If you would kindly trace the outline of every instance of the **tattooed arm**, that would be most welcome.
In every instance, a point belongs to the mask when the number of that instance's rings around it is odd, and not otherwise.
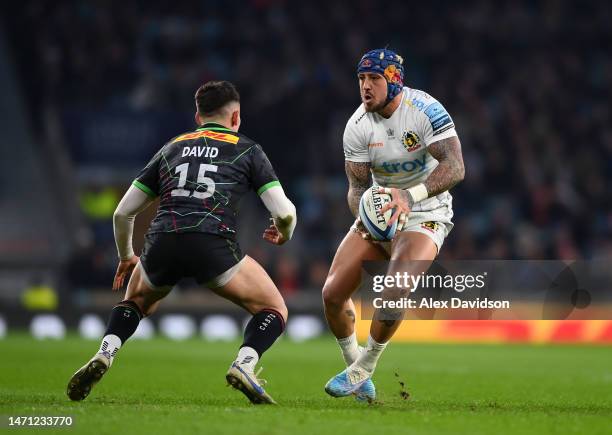
[[[460,142],[457,135],[431,144],[427,149],[431,156],[438,160],[438,165],[423,183],[427,190],[428,197],[432,197],[437,195],[450,189],[464,179],[465,171],[462,155]]]
[[[358,217],[358,211],[360,198],[370,185],[369,178],[371,164],[368,162],[359,162],[345,161],[345,169],[349,184],[349,188],[347,197],[349,208],[354,216]]]

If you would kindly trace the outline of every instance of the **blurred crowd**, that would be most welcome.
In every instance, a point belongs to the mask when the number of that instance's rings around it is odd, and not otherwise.
[[[355,68],[360,56],[369,49],[388,46],[405,57],[406,86],[422,89],[439,99],[453,117],[462,143],[467,179],[453,190],[456,226],[442,248],[442,258],[473,259],[532,259],[612,257],[612,100],[612,7],[609,2],[569,1],[456,2],[443,0],[426,4],[400,1],[318,1],[296,2],[270,0],[177,2],[150,1],[110,2],[24,0],[7,24],[34,120],[42,107],[59,112],[77,109],[146,112],[177,111],[192,119],[194,89],[211,78],[235,81],[242,95],[243,131],[260,142],[270,157],[286,190],[298,207],[299,225],[294,245],[278,252],[261,245],[257,233],[246,249],[265,264],[285,291],[321,287],[334,252],[352,221],[345,202],[346,189],[341,138],[346,121],[360,103]],[[89,246],[93,258],[107,258],[112,271],[115,259],[111,240]],[[140,160],[143,165],[166,138],[160,139]]]

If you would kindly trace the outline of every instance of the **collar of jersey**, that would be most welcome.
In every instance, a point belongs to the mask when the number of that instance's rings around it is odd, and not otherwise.
[[[210,122],[204,124],[200,127],[195,130],[198,131],[205,130],[222,131],[226,131],[234,133],[233,131],[227,128],[222,125],[217,123]]]

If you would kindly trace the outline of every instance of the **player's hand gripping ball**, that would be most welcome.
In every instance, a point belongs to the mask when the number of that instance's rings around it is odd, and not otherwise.
[[[359,207],[359,217],[363,225],[371,236],[373,240],[380,241],[387,241],[392,239],[395,235],[398,228],[398,222],[397,218],[390,226],[389,221],[394,213],[395,209],[388,209],[385,213],[379,214],[385,205],[393,201],[390,194],[385,193],[381,193],[378,186],[373,186],[364,192],[360,200]]]

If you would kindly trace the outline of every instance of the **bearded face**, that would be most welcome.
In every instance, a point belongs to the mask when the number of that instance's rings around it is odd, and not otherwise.
[[[376,112],[384,108],[387,96],[387,81],[382,74],[365,72],[358,74],[361,99],[365,109],[368,112]]]

